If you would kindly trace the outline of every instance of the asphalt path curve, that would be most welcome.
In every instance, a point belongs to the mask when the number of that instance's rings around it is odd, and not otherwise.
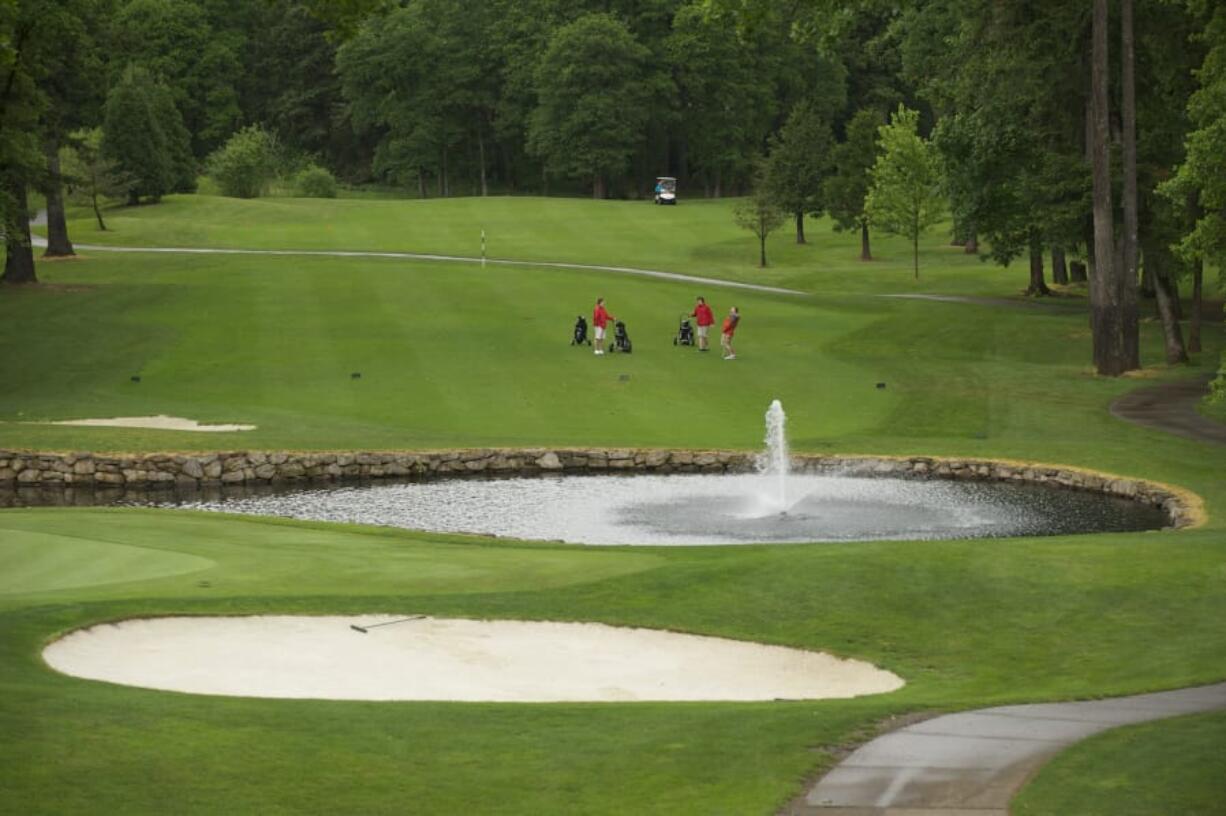
[[[893,731],[864,744],[824,776],[806,795],[784,811],[787,816],[1008,816],[1009,801],[1044,763],[1075,742],[1119,726],[1226,708],[1226,682],[1213,685],[1094,701],[1003,706],[940,716]]]
[[[1199,377],[1140,388],[1117,398],[1110,405],[1110,413],[1120,419],[1136,424],[1157,429],[1186,438],[1211,444],[1226,445],[1226,425],[1208,418],[1197,411],[1197,405],[1207,392],[1207,386],[1214,375],[1209,374]]]

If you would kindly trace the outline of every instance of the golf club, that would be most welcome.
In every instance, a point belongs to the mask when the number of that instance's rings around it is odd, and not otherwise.
[[[354,630],[366,634],[370,628],[374,628],[401,623],[424,618],[426,615],[416,615],[406,618],[370,625],[366,627],[359,626],[351,623],[350,628]]]

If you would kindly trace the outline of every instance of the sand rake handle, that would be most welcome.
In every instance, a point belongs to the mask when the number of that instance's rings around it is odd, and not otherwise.
[[[367,633],[369,629],[421,619],[427,617],[424,615],[416,615],[408,617],[371,625],[364,627],[351,623],[350,628],[363,634]]]

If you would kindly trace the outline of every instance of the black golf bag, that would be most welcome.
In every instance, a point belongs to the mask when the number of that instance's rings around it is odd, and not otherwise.
[[[572,336],[571,345],[591,345],[591,341],[588,338],[588,325],[586,320],[581,314],[575,323]]]
[[[694,345],[695,339],[693,329],[689,318],[682,317],[677,334],[673,341],[674,345],[689,346]]]
[[[624,322],[619,320],[615,324],[615,328],[612,347],[609,350],[618,352],[631,353],[632,349],[632,344],[627,332]]]

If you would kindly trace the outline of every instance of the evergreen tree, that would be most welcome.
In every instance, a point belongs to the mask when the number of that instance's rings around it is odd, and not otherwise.
[[[167,90],[155,82],[146,69],[131,66],[108,96],[105,108],[102,149],[105,157],[131,179],[127,194],[129,204],[138,204],[141,198],[156,200],[172,191],[190,189],[194,182],[194,172],[186,130]]]
[[[779,207],[793,215],[796,227],[796,243],[805,244],[804,219],[806,213],[814,217],[820,216],[825,208],[824,187],[831,163],[832,134],[828,123],[823,120],[812,103],[805,101],[795,106],[779,133],[770,140],[770,152],[765,171],[766,188]]]
[[[878,150],[878,131],[883,119],[875,109],[865,109],[857,112],[847,124],[845,140],[832,149],[832,173],[824,182],[824,196],[827,208],[834,219],[835,231],[855,229],[861,233],[861,260],[868,261],[872,259],[870,243],[870,219],[866,204],[871,179],[870,172],[876,161]]]

